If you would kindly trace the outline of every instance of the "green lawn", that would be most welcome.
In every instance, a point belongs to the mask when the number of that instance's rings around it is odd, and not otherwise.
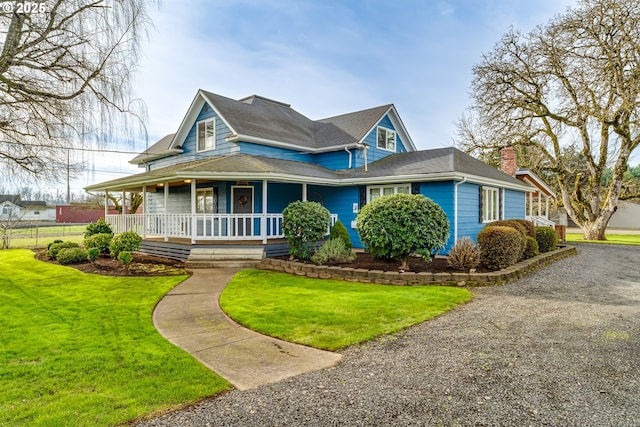
[[[364,284],[340,281],[311,279],[280,273],[247,269],[237,274],[223,292],[220,298],[220,305],[227,314],[236,321],[254,330],[289,341],[324,349],[333,350],[352,344],[372,339],[379,335],[392,333],[441,314],[470,299],[472,295],[467,289],[433,286],[413,287]]]
[[[584,242],[604,244],[612,244],[635,245],[640,245],[640,234],[606,234],[607,240],[603,241],[583,240],[583,235],[576,233],[567,233],[566,236],[566,242]]]
[[[0,354],[0,426],[102,426],[119,424],[143,415],[175,407],[228,389],[228,383],[162,337],[152,325],[152,310],[161,297],[182,280],[185,276],[129,278],[88,275],[71,268],[48,264],[34,259],[31,250],[0,250]]]

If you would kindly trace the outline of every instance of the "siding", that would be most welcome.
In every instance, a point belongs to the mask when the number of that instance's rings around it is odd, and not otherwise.
[[[458,230],[457,235],[459,240],[462,236],[467,236],[477,243],[477,233],[485,226],[480,221],[480,213],[479,184],[464,183],[458,186]]]
[[[191,213],[191,193],[190,184],[178,187],[172,187],[169,189],[168,206],[167,213]],[[148,212],[151,214],[165,213],[164,200],[164,188],[158,188],[155,193],[147,193],[147,202]],[[209,188],[214,187],[218,189],[218,212],[222,213],[227,212],[226,208],[227,202],[226,182],[216,182],[214,183],[197,183],[196,188]]]
[[[161,159],[155,160],[149,163],[150,170],[154,170],[158,168],[209,157],[228,154],[239,150],[237,144],[228,142],[225,139],[231,132],[221,118],[214,113],[214,110],[205,103],[182,144],[183,153]],[[196,126],[198,122],[212,117],[215,119],[216,148],[212,150],[197,153],[197,147]]]
[[[323,167],[333,170],[349,169],[349,155],[343,148],[342,150],[325,153],[316,154],[313,161]],[[352,155],[352,167],[355,167],[356,162],[355,158],[359,155],[362,158],[362,151],[354,148],[350,148]]]
[[[505,198],[504,202],[505,214],[505,219],[525,219],[526,203],[526,199],[525,194],[526,193],[512,190],[505,190]]]
[[[420,183],[420,194],[421,194],[431,199],[441,207],[445,213],[449,222],[449,237],[445,248],[441,253],[447,253],[454,244],[454,200],[453,196],[454,192],[453,181],[444,181],[442,182],[434,182]]]
[[[277,147],[275,147],[245,142],[238,142],[237,144],[240,152],[244,154],[257,155],[267,157],[305,162],[313,162],[313,155],[311,154],[302,153],[298,151]]]
[[[359,198],[358,191],[358,187],[354,186],[348,187],[328,187],[308,185],[308,199],[312,201],[319,201],[333,214],[337,214],[339,219],[348,231],[354,248],[363,248],[363,245],[356,230],[351,228],[351,222],[356,219],[357,214],[353,213],[353,204],[358,202]]]
[[[267,209],[268,213],[280,213],[292,202],[302,199],[302,185],[298,184],[282,183],[268,183],[268,204]]]
[[[389,129],[396,130],[388,116],[386,114],[378,123],[376,127],[365,137],[364,142],[369,145],[367,152],[367,159],[368,163],[381,159],[393,153],[393,152],[377,148],[377,127],[380,126]],[[401,139],[400,135],[396,134],[396,152],[406,152],[407,150],[404,143]],[[364,158],[357,155],[356,167],[364,166]]]

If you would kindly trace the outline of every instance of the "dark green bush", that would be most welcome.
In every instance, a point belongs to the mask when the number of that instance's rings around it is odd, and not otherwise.
[[[295,201],[288,205],[283,211],[283,233],[289,244],[289,252],[292,258],[309,259],[310,255],[310,244],[319,240],[326,234],[330,223],[330,215],[329,211],[317,202],[301,201]]]
[[[508,226],[513,228],[520,232],[525,238],[528,233],[526,227],[517,220],[513,220],[509,219],[510,220],[499,220],[489,223],[484,227],[499,226]]]
[[[539,255],[539,247],[537,241],[533,237],[527,236],[526,239],[526,244],[523,256],[523,259],[528,259],[536,256]]]
[[[87,261],[88,257],[87,251],[79,247],[61,248],[57,254],[56,259],[59,263],[64,265],[83,262]]]
[[[127,231],[129,232],[124,232],[117,235],[112,239],[110,246],[110,252],[112,257],[117,258],[120,252],[127,251],[131,252],[139,250],[142,242],[142,238],[138,233],[131,231]]]
[[[112,237],[114,233],[110,224],[106,222],[104,218],[100,218],[96,223],[91,223],[87,225],[84,235],[85,238],[96,234],[110,234]]]
[[[98,233],[84,238],[84,248],[86,249],[97,248],[101,254],[108,255],[110,252],[110,245],[114,235],[107,233]]]
[[[525,240],[520,232],[514,228],[509,226],[493,226],[486,227],[479,233],[477,237],[481,258],[481,262],[490,269],[497,270],[505,268],[518,262],[523,252],[523,247]]]
[[[311,258],[311,261],[319,265],[335,263],[343,263],[353,261],[356,257],[351,248],[347,248],[342,238],[330,238],[320,247],[319,247]]]
[[[47,251],[47,257],[50,259],[57,259],[58,252],[62,249],[69,248],[76,248],[80,246],[76,243],[68,241],[64,242],[52,243],[49,247]]]
[[[379,258],[396,259],[402,262],[401,269],[408,269],[408,258],[414,254],[420,256],[428,262],[434,253],[444,248],[449,234],[449,222],[443,210],[439,205],[423,195],[396,194],[379,198],[361,208],[357,218],[357,227],[361,240],[368,248],[372,255]]]
[[[100,255],[100,251],[98,248],[94,247],[92,248],[86,249],[87,253],[87,259],[91,262],[93,263]]]
[[[536,240],[538,244],[540,253],[543,253],[554,250],[556,249],[558,241],[557,235],[554,229],[550,227],[536,227]]]
[[[63,240],[57,239],[55,239],[55,240],[47,245],[47,252],[53,244],[59,243],[63,243]]]
[[[122,264],[126,266],[131,263],[133,258],[131,252],[127,251],[122,251],[118,254],[117,258]]]
[[[533,222],[528,220],[520,219],[514,219],[511,221],[515,221],[525,227],[527,234],[527,236],[531,237],[535,239],[536,235],[535,226]]]
[[[480,252],[477,246],[469,237],[465,236],[458,240],[450,251],[447,259],[449,266],[457,270],[467,270],[474,269],[480,262]]]
[[[346,228],[341,221],[338,220],[335,224],[331,227],[329,237],[330,239],[334,239],[338,238],[342,239],[347,249],[352,249],[352,243],[349,234]]]

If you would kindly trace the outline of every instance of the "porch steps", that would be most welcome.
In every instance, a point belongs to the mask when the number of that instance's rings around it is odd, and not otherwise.
[[[186,268],[255,268],[264,257],[264,249],[261,245],[260,247],[230,248],[192,248],[189,256],[185,264]]]

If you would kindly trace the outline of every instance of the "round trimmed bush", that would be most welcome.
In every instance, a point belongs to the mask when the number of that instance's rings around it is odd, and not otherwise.
[[[289,252],[292,258],[309,259],[310,255],[310,243],[320,240],[327,232],[330,222],[330,212],[320,204],[316,202],[304,201],[295,201],[288,205],[283,211],[283,224],[282,222],[283,233],[289,244]]]
[[[84,248],[87,249],[97,248],[101,254],[108,255],[110,252],[110,245],[114,235],[107,233],[98,233],[84,238]]]
[[[88,256],[87,251],[79,247],[71,247],[69,248],[63,248],[57,253],[56,260],[61,264],[65,265],[83,262],[88,260]]]
[[[514,228],[509,226],[493,226],[486,227],[479,233],[477,237],[480,253],[482,263],[490,269],[497,270],[505,268],[518,262],[523,252],[524,239],[521,233]]]
[[[338,220],[331,228],[330,231],[329,238],[332,239],[340,238],[344,243],[347,249],[351,249],[352,245],[349,234],[346,228],[341,221]]]
[[[535,226],[533,222],[528,220],[520,219],[514,219],[510,221],[515,221],[525,227],[528,236],[529,236],[535,239],[536,235]]]
[[[57,239],[55,239],[55,240],[47,245],[47,252],[53,244],[59,243],[63,243],[63,240]]]
[[[110,224],[106,222],[104,218],[100,218],[96,223],[91,223],[87,225],[85,231],[84,236],[85,238],[96,234],[110,234],[112,237],[114,233]]]
[[[427,261],[438,251],[444,248],[449,235],[449,222],[445,213],[439,205],[424,195],[396,194],[379,198],[361,208],[357,218],[357,228],[361,239],[374,257],[381,258],[402,260],[401,270],[408,268],[408,258],[412,255],[418,255]]]
[[[97,248],[96,247],[92,248],[86,249],[87,253],[87,259],[91,262],[93,263],[100,255],[100,250]]]
[[[117,259],[125,266],[131,263],[133,259],[131,252],[127,251],[122,251],[118,254]]]
[[[541,227],[536,227],[536,240],[538,244],[540,253],[543,253],[551,251],[556,249],[558,241],[557,235],[554,229],[550,227]]]
[[[138,234],[132,231],[127,231],[129,232],[124,232],[117,235],[112,239],[110,246],[110,252],[112,257],[117,258],[120,252],[127,251],[131,252],[139,250],[142,241],[142,237]]]
[[[518,221],[516,220],[498,220],[487,224],[485,227],[498,226],[508,226],[513,228],[520,232],[523,236],[523,237],[528,235],[528,232],[525,226]]]
[[[526,243],[523,258],[526,259],[532,258],[538,255],[539,255],[539,247],[537,242],[535,238],[528,236],[526,238]]]
[[[47,257],[50,259],[57,259],[57,256],[60,250],[68,248],[75,248],[79,247],[78,243],[67,241],[65,242],[52,243],[49,247],[47,251]]]

